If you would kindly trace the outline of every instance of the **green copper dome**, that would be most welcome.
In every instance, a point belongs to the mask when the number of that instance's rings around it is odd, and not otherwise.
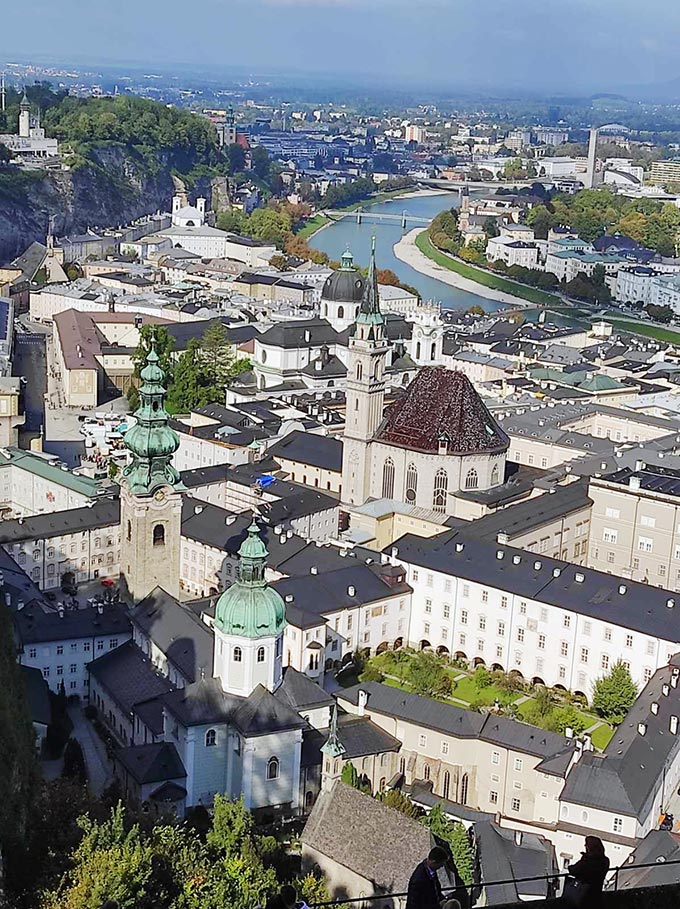
[[[124,442],[132,456],[131,463],[123,470],[123,478],[131,492],[138,494],[151,494],[160,486],[169,485],[177,489],[184,489],[178,474],[170,460],[180,444],[178,435],[169,425],[169,416],[165,408],[166,389],[163,384],[165,375],[159,364],[159,359],[152,343],[145,365],[141,371],[142,384],[139,389],[140,404],[135,414],[137,423],[126,432]]]
[[[280,595],[270,587],[265,579],[265,564],[268,553],[265,545],[259,534],[259,529],[254,519],[248,530],[248,534],[239,551],[239,568],[237,581],[220,596],[216,606],[215,627],[225,634],[251,638],[267,637],[278,635],[286,625],[284,602]]]

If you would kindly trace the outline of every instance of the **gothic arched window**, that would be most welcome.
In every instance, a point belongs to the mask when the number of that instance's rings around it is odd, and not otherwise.
[[[233,652],[233,661],[239,663],[242,661],[242,651],[240,647],[234,647]]]
[[[356,366],[356,379],[361,381],[363,373],[362,366],[362,365],[359,361]]]
[[[467,804],[468,795],[469,787],[469,778],[466,772],[462,777],[461,784],[460,799],[460,803],[464,805]]]
[[[267,765],[266,780],[276,780],[279,776],[279,761],[277,757],[273,756],[267,761]]]
[[[443,780],[442,795],[444,799],[448,799],[450,791],[450,775],[449,771],[445,771],[443,776]]]
[[[424,780],[428,781],[430,780],[431,772],[429,764],[426,763],[424,766],[423,773]]]
[[[339,307],[338,305],[337,315],[338,319],[343,319],[344,317],[344,308],[341,304]]]
[[[418,477],[417,470],[414,464],[410,463],[407,468],[406,477],[406,481],[405,498],[408,503],[415,503],[417,495]]]
[[[499,482],[499,465],[494,465],[491,475],[491,485],[497,485]]]
[[[436,472],[434,480],[433,503],[433,509],[439,511],[444,511],[447,503],[448,477],[447,473],[442,467]]]
[[[206,731],[205,739],[205,743],[206,747],[212,746],[216,745],[216,729],[210,729]]]
[[[257,651],[257,663],[261,663],[265,662],[265,648],[263,647],[259,647]]]
[[[385,461],[383,466],[382,489],[382,497],[385,498],[392,499],[394,496],[395,467],[392,459],[389,456]]]
[[[153,529],[153,546],[161,546],[165,545],[165,528],[163,524],[156,524]]]
[[[465,489],[474,489],[478,488],[478,474],[475,468],[470,468],[467,473],[465,479]]]

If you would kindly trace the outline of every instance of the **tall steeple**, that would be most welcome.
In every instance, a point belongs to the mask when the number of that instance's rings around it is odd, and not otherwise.
[[[336,703],[333,708],[329,730],[328,739],[321,749],[323,755],[322,780],[322,790],[327,791],[331,789],[335,781],[341,777],[342,769],[342,763],[341,758],[346,754],[346,750],[340,741],[338,735],[338,716]]]
[[[169,425],[169,416],[165,408],[165,375],[160,365],[153,341],[141,373],[140,404],[135,414],[136,423],[125,435],[125,444],[131,454],[131,461],[123,471],[121,483],[121,569],[129,597],[134,601],[140,600],[158,586],[174,597],[179,597],[179,574],[182,492],[185,488],[172,462],[172,456],[179,446],[179,437]]]
[[[346,414],[343,455],[342,500],[349,505],[363,505],[368,496],[372,466],[371,442],[383,418],[385,382],[384,378],[387,353],[385,319],[380,309],[379,290],[375,257],[375,238],[373,238],[368,274],[349,346],[348,367],[346,386]]]
[[[125,435],[125,444],[132,455],[131,463],[123,470],[123,478],[130,491],[136,494],[152,494],[159,486],[168,485],[175,489],[184,489],[179,474],[172,464],[172,456],[179,447],[179,436],[169,425],[169,415],[165,407],[166,390],[164,386],[165,375],[159,364],[159,358],[156,352],[154,338],[141,373],[142,384],[139,389],[140,403],[135,415],[136,423]]]
[[[214,625],[215,634],[214,675],[219,678],[225,692],[248,696],[259,683],[271,690],[277,689],[282,677],[283,634],[286,624],[284,599],[267,583],[265,575],[268,552],[254,517],[238,553],[239,561],[237,580],[219,598],[216,607]]]

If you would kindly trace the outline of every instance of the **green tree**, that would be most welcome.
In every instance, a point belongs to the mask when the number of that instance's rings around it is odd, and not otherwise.
[[[0,142],[0,166],[9,164],[14,156],[12,151],[4,144]]]
[[[536,711],[540,717],[544,717],[548,715],[552,712],[554,705],[554,697],[550,689],[544,686],[539,686],[535,692],[534,698]]]
[[[139,395],[137,386],[139,382],[142,369],[155,337],[155,349],[159,359],[159,365],[165,374],[165,388],[169,388],[172,383],[174,364],[172,353],[174,346],[174,339],[169,333],[167,327],[145,324],[140,327],[138,345],[132,358],[134,366],[133,373],[133,382],[127,392],[127,397],[130,408],[134,411],[139,405]]]
[[[487,238],[494,238],[499,236],[500,230],[498,226],[497,219],[493,217],[487,217],[483,224],[483,229],[485,234]]]
[[[437,838],[445,842],[448,846],[461,878],[467,884],[472,884],[475,865],[475,857],[474,848],[465,828],[460,822],[452,821],[444,815],[441,803],[437,803],[423,820],[425,824]]]
[[[226,152],[230,174],[235,174],[243,171],[245,167],[246,157],[245,151],[241,145],[234,143],[227,147]]]
[[[383,682],[385,677],[379,668],[369,663],[359,676],[359,680],[363,682],[373,681],[378,682]]]
[[[15,849],[20,848],[25,837],[30,811],[39,777],[35,752],[35,737],[28,706],[23,672],[18,664],[12,619],[8,607],[0,604],[0,769],[0,856],[7,856]]]
[[[352,762],[348,761],[343,766],[341,773],[341,781],[355,788],[358,788],[358,773],[356,768]]]
[[[545,719],[544,727],[550,730],[563,734],[568,726],[577,735],[583,732],[587,728],[587,724],[584,718],[573,705],[568,704],[554,709]]]
[[[398,789],[390,789],[377,793],[376,798],[386,806],[392,808],[413,819],[420,819],[424,812],[416,805],[403,793]]]
[[[491,685],[492,681],[492,676],[490,671],[484,666],[480,665],[476,667],[473,677],[475,688],[479,691]]]
[[[445,668],[442,658],[432,652],[422,651],[413,657],[409,665],[409,680],[416,693],[425,696],[439,698],[450,696],[452,689],[452,678]]]
[[[621,660],[617,660],[608,674],[595,681],[593,692],[592,704],[597,713],[609,723],[621,723],[637,696],[637,690],[629,671]]]
[[[267,150],[262,146],[257,145],[251,152],[252,168],[253,171],[259,179],[265,180],[270,176],[271,162]]]

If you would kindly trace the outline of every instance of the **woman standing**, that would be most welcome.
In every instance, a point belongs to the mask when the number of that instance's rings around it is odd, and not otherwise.
[[[573,906],[577,906],[583,909],[596,909],[599,905],[605,878],[609,870],[610,862],[605,853],[604,847],[600,838],[596,836],[586,836],[585,841],[585,849],[580,860],[574,864],[567,867],[571,878],[567,878],[563,895],[566,902]]]

